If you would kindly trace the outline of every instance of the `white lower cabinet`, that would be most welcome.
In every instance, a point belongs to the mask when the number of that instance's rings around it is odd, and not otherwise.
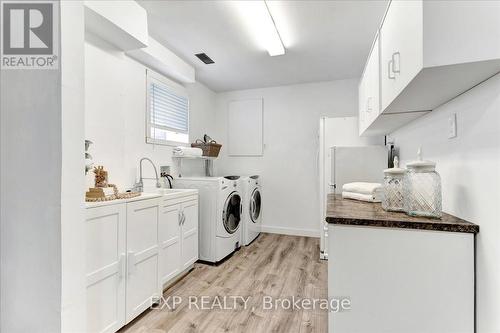
[[[159,231],[159,237],[160,251],[159,256],[160,260],[159,264],[160,280],[163,285],[172,279],[180,273],[181,257],[180,259],[181,247],[181,237],[180,232],[181,214],[180,216],[181,209],[179,204],[175,204],[170,206],[162,207],[160,215],[158,231]]]
[[[126,257],[126,203],[87,209],[86,214],[86,258],[87,302],[87,332],[115,332],[125,324]]]
[[[162,206],[159,222],[159,226],[160,262],[159,266],[160,274],[160,280],[163,285],[167,284],[188,268],[198,260],[198,202],[197,195],[194,196],[171,200],[164,200]]]
[[[174,199],[155,198],[116,204],[103,205],[86,208],[86,243],[87,313],[87,322],[88,332],[115,332],[151,306],[152,299],[162,294],[164,284],[172,281],[198,260],[198,194],[195,193]]]
[[[183,270],[189,268],[192,264],[198,260],[198,201],[197,200],[191,201],[182,204],[182,210],[183,220],[181,224],[181,257],[182,259],[181,266]]]
[[[158,258],[159,254],[158,237],[159,199],[148,200],[138,201],[127,204],[127,268],[126,319],[127,323],[151,306],[152,302],[152,297],[161,295],[161,284],[158,277]]]
[[[349,300],[349,306],[333,308],[329,313],[329,333],[369,332],[374,333],[402,332],[407,333],[474,333],[475,276],[474,269],[474,234],[454,232],[341,225],[329,224],[328,293],[329,297],[339,302],[345,299]]]

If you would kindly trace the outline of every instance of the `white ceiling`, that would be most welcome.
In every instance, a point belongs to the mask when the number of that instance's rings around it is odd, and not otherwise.
[[[260,46],[245,24],[234,1],[154,1],[138,1],[147,10],[150,35],[188,62],[195,66],[197,79],[216,92],[254,88],[360,77],[375,34],[385,11],[388,0],[371,1],[267,1],[286,48],[286,54],[282,56],[270,57],[265,49]],[[215,64],[205,65],[193,55],[203,51],[214,60]]]

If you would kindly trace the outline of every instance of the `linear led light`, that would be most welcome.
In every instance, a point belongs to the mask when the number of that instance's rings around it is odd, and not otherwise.
[[[237,3],[242,17],[246,22],[259,44],[267,50],[270,56],[276,56],[285,54],[285,48],[280,35],[268,6],[265,0],[258,1],[238,1]]]

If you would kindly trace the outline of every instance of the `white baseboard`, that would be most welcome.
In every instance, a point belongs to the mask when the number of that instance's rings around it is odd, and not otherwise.
[[[270,233],[288,235],[298,236],[313,237],[318,238],[320,237],[319,230],[310,229],[292,228],[264,225],[261,226],[261,231],[265,233]]]

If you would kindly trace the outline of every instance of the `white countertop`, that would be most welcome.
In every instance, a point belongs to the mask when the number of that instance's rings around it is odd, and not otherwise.
[[[137,201],[157,198],[172,199],[198,194],[198,190],[194,189],[159,189],[157,193],[145,192],[141,193],[141,195],[136,197],[125,199],[119,199],[106,201],[92,202],[85,202],[85,208],[92,208],[104,206],[113,205]]]

